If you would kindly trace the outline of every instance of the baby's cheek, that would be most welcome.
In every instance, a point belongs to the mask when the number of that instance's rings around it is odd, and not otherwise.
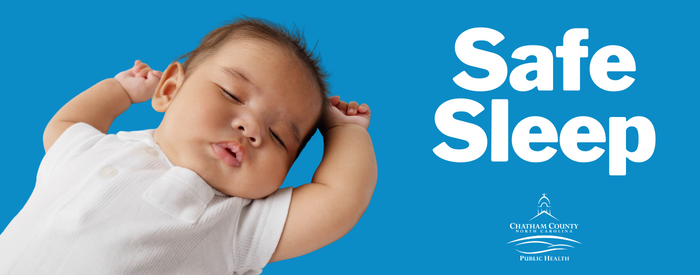
[[[266,187],[266,189],[274,191],[283,183],[289,169],[290,168],[286,161],[280,158],[271,158],[266,161],[263,165],[265,168],[261,174],[264,175],[265,179],[261,181]]]

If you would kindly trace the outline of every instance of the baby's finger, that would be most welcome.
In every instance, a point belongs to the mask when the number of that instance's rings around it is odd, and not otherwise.
[[[158,71],[151,70],[147,77],[145,81],[146,87],[153,87],[150,89],[155,89],[155,88],[160,80],[160,77],[156,75],[156,72]]]
[[[367,113],[370,109],[368,105],[364,103],[363,104],[359,106],[357,110],[358,110],[358,113]]]
[[[146,77],[147,80],[155,79],[158,80],[160,79],[161,75],[159,74],[160,72],[153,70],[151,70]]]
[[[148,65],[144,63],[143,64],[140,60],[136,60],[133,68],[132,69],[135,74],[137,74],[144,68],[148,67]]]
[[[352,101],[348,104],[347,109],[347,115],[355,115],[357,113],[358,103],[354,101]]]
[[[152,71],[152,69],[148,67],[141,69],[136,75],[136,77],[146,78],[148,74]]]
[[[153,70],[152,72],[154,76],[155,76],[159,79],[161,78],[163,73],[161,71]]]
[[[336,105],[336,109],[337,108],[344,114],[346,114],[347,104],[346,102],[342,101],[341,101]]]
[[[329,97],[329,102],[330,102],[332,106],[336,106],[340,101],[340,97],[338,96],[331,96],[333,97]]]

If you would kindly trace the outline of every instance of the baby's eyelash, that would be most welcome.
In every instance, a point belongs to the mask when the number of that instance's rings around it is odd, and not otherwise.
[[[275,139],[277,139],[280,144],[286,149],[286,147],[284,143],[285,142],[282,142],[281,138],[271,130],[270,131],[270,132]]]
[[[242,102],[239,99],[224,89],[221,89],[227,96],[237,101],[238,102]]]

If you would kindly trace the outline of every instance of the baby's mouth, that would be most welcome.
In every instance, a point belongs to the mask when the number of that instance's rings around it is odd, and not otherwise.
[[[212,144],[213,149],[215,154],[225,163],[230,166],[236,167],[240,166],[244,158],[245,152],[245,148],[236,141],[228,141],[226,142],[221,142]]]

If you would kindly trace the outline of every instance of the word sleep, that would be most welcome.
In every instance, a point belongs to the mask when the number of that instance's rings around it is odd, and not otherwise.
[[[606,151],[598,146],[586,151],[581,150],[578,145],[582,143],[606,143],[606,134],[604,128],[597,120],[586,116],[575,117],[567,122],[558,134],[554,125],[545,117],[531,116],[522,120],[514,127],[511,139],[514,152],[523,160],[534,163],[545,162],[554,156],[558,150],[548,146],[537,152],[529,146],[534,143],[558,143],[565,156],[576,162],[585,163],[595,161]],[[474,100],[458,98],[446,101],[439,106],[435,114],[435,123],[439,131],[447,136],[469,142],[468,148],[452,148],[444,141],[434,148],[433,152],[439,157],[447,161],[460,163],[473,161],[481,157],[486,150],[488,143],[487,135],[481,127],[471,123],[455,119],[454,114],[458,112],[465,112],[476,118],[485,108]],[[622,117],[609,117],[609,140],[609,175],[626,175],[626,164],[628,159],[634,162],[643,162],[649,159],[655,150],[656,138],[654,126],[646,117],[636,116],[629,119]],[[508,162],[509,142],[508,99],[493,99],[492,103],[491,138],[491,161],[496,162]],[[627,128],[635,128],[638,133],[637,149],[631,152],[627,150]],[[533,127],[538,127],[542,133],[530,133]],[[581,127],[587,128],[589,133],[578,133]]]

